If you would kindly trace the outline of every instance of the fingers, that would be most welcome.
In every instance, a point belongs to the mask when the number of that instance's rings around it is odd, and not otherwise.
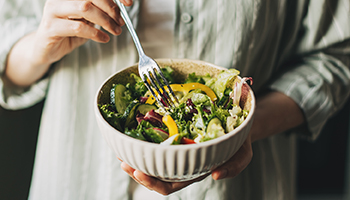
[[[169,194],[174,192],[177,188],[175,185],[175,183],[165,182],[159,180],[153,177],[148,176],[145,174],[137,170],[135,170],[133,174],[133,177],[141,184],[145,186],[151,190],[157,191],[159,193],[163,195],[169,195]],[[183,186],[187,186],[187,184]]]
[[[121,34],[122,30],[120,26],[124,25],[124,21],[122,20],[118,6],[111,0],[95,0],[89,1],[80,0],[76,1],[49,1],[45,4],[43,20],[39,28],[39,33],[46,37],[79,37],[93,40],[97,42],[109,42],[109,35],[91,25],[92,24],[99,25],[112,34],[117,35]]]
[[[110,0],[106,0],[104,1],[96,1],[97,5],[90,1],[49,1],[45,7],[45,14],[49,16],[54,19],[57,18],[69,20],[79,19],[83,19],[94,24],[100,25],[106,30],[111,33],[115,35],[119,35],[122,31],[120,26],[124,24],[124,22],[120,16],[119,11],[119,7]]]
[[[97,42],[104,42],[102,43],[108,42],[110,38],[109,38],[108,34],[107,34],[102,31],[95,28],[80,20],[71,20],[55,19],[54,22],[55,26],[50,28],[50,35],[54,36],[67,37],[76,37],[89,39],[93,40]]]
[[[242,146],[231,159],[221,166],[217,168],[212,172],[212,176],[214,180],[217,180],[225,178],[232,178],[236,176],[240,173],[247,167],[251,160],[253,155],[250,139],[247,139],[243,145]]]
[[[91,0],[92,4],[99,8],[102,11],[107,14],[110,18],[115,20],[116,23],[122,26],[123,24],[124,26],[124,21],[121,16],[119,8],[116,3],[113,2],[113,0],[103,0],[105,1],[97,0]]]
[[[136,170],[134,169],[124,162],[121,163],[121,168],[127,173],[131,176],[133,177],[133,172]]]
[[[136,181],[145,186],[151,190],[153,190],[163,195],[168,195],[184,188],[195,182],[201,181],[209,175],[205,175],[198,178],[190,181],[180,182],[165,182],[153,177],[148,176],[145,174],[137,170],[136,169],[133,173],[133,177],[137,180]]]
[[[168,195],[172,193],[182,189],[195,182],[201,181],[209,175],[205,175],[193,180],[184,182],[165,182],[153,177],[151,177],[139,171],[132,168],[128,165],[125,163],[121,163],[121,168],[132,177],[135,181],[151,190],[153,190],[163,195]]]
[[[125,163],[123,161],[121,164],[121,168],[131,177],[137,182],[140,184],[141,184],[134,176],[134,172],[137,171]]]
[[[133,0],[120,0],[120,2],[124,4],[126,6],[131,6],[133,2]]]
[[[67,1],[63,2],[58,2],[54,11],[52,11],[52,15],[58,18],[71,20],[78,19],[85,19],[85,20],[101,26],[106,30],[111,33],[115,35],[119,35],[121,33],[121,29],[120,25],[116,21],[122,18],[115,16],[112,18],[91,2],[87,1]]]
[[[134,180],[152,190],[156,191],[161,194],[168,195],[172,193],[182,189],[195,182],[202,180],[209,175],[205,175],[194,180],[183,182],[165,182],[153,177],[151,177],[139,171],[134,169],[125,163],[123,162],[121,165],[122,169],[130,175]],[[232,158],[221,166],[217,168],[212,172],[212,176],[214,180],[217,180],[225,178],[232,178],[236,176],[240,173],[247,167],[251,160],[253,155],[250,135],[244,143]]]

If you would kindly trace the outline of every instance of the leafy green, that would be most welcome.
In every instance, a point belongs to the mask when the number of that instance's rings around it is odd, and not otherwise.
[[[193,123],[195,127],[201,129],[201,130],[205,130],[206,126],[206,121],[208,118],[208,117],[204,111],[203,110],[201,106],[196,106],[196,108],[198,112],[198,114],[195,114],[193,118]]]
[[[183,136],[186,137],[191,138],[190,135],[190,128],[191,120],[192,119],[188,118],[189,114],[189,110],[185,103],[181,103],[180,105],[175,108],[174,108],[173,112],[170,113],[170,115],[174,120],[178,126],[178,130],[181,137]]]
[[[212,89],[212,88],[214,85],[217,79],[215,78],[211,78],[210,80],[206,81],[205,85]]]
[[[210,106],[211,104],[211,99],[206,95],[202,93],[194,92],[191,98],[192,102],[197,106],[197,105]]]
[[[135,82],[134,88],[137,96],[139,96],[139,97],[144,95],[148,90],[142,79],[137,75],[133,73],[129,76],[132,76],[134,78]]]
[[[219,99],[221,99],[224,95],[226,88],[231,88],[233,83],[235,79],[239,74],[239,71],[235,69],[231,69],[227,70],[224,70],[219,73],[213,84],[213,81],[209,87],[216,93],[216,94]]]
[[[122,114],[130,103],[134,98],[131,94],[131,92],[122,84],[114,84],[111,89],[110,94],[110,99],[111,105],[115,108],[118,113]]]
[[[166,126],[160,127],[155,126],[150,123],[150,122],[144,120],[143,119],[135,129],[131,129],[125,128],[125,134],[126,134],[137,139],[157,143],[164,141],[164,138],[163,138],[156,132],[154,128],[156,128],[164,130],[166,132],[168,132],[168,130]]]
[[[242,111],[237,115],[238,117],[236,125],[233,127],[235,128],[242,124],[245,119],[248,115],[248,111],[244,110],[240,110]]]
[[[129,101],[130,102],[135,99],[135,96],[133,91],[134,87],[129,83],[125,85],[126,89],[121,98],[122,98],[126,101]]]
[[[125,132],[124,133],[129,136],[140,140],[147,141],[144,136],[143,136],[141,131],[137,129],[130,129],[130,130],[126,128]]]
[[[196,142],[201,142],[213,139],[225,134],[224,126],[228,130],[232,130],[244,121],[248,114],[248,111],[235,109],[235,105],[230,97],[231,90],[239,71],[232,69],[229,70],[220,72],[216,78],[212,78],[209,74],[203,76],[192,73],[187,78],[184,83],[199,83],[204,84],[213,90],[216,94],[218,98],[214,103],[207,94],[200,89],[194,89],[187,93],[182,92],[182,96],[179,96],[179,105],[168,112],[170,116],[174,119],[178,127],[178,134],[172,144],[180,144],[183,137],[196,140]],[[111,99],[120,94],[126,101],[130,102],[125,111],[123,117],[121,114],[117,114],[115,109],[112,104],[107,104],[99,107],[104,117],[112,126],[130,136],[141,140],[158,143],[163,142],[168,136],[168,128],[161,122],[158,124],[152,123],[149,112],[141,114],[136,108],[137,104],[132,104],[136,98],[141,101],[136,103],[143,104],[143,97],[148,90],[141,78],[137,74],[131,73],[130,80],[125,86],[126,89],[118,93],[118,95],[111,95]],[[175,83],[174,78],[174,72],[171,67],[167,66],[161,69],[163,74],[170,84]],[[127,118],[131,119],[131,125],[127,125]],[[164,113],[161,111],[160,120]],[[153,110],[158,113],[157,109]]]
[[[249,111],[247,110],[242,110],[243,114],[243,117],[246,118],[247,118],[247,117],[249,113]]]
[[[161,70],[164,76],[168,82],[170,84],[176,83],[175,82],[173,74],[174,70],[170,67],[168,66],[164,66],[166,67],[161,68]],[[161,77],[160,80],[162,80]]]
[[[164,141],[164,139],[152,128],[147,128],[149,129],[144,129],[144,135],[147,139],[148,141],[156,143],[160,143]]]
[[[176,121],[180,122],[185,120],[185,115],[186,115],[188,111],[186,109],[186,105],[185,103],[181,103],[181,104],[174,108],[173,107],[173,112],[171,112],[169,113],[172,118]]]
[[[204,75],[206,76],[196,75],[195,72],[191,73],[190,73],[184,83],[195,83],[193,82],[204,84],[211,79],[211,76],[208,74]]]
[[[98,105],[99,108],[103,116],[109,124],[118,130],[122,132],[123,131],[123,127],[122,124],[124,124],[123,115],[115,112],[113,106],[110,104],[105,104],[103,105]]]
[[[194,138],[198,135],[200,135],[202,136],[206,134],[205,130],[208,123],[208,119],[211,117],[205,112],[204,112],[202,107],[200,106],[202,105],[199,105],[195,107],[197,109],[198,113],[193,116],[192,120],[192,124],[190,124],[190,132],[192,137]]]
[[[215,109],[212,109],[211,119],[212,118],[217,117],[221,122],[224,128],[226,125],[227,117],[231,115],[230,114],[228,110],[221,107],[217,107],[216,105]]]
[[[140,140],[148,141],[153,142],[151,141],[146,139],[145,135],[144,137],[145,131],[147,129],[155,127],[150,123],[148,121],[142,120],[139,125],[134,129],[125,128],[125,134]]]
[[[131,77],[133,78],[135,82],[133,83],[128,83],[127,82],[126,87],[128,90],[128,96],[129,94],[132,98],[133,101],[133,99],[137,99],[144,95],[148,90],[146,86],[142,80],[139,76],[133,73],[131,73],[130,76]]]
[[[191,136],[190,129],[190,125],[192,124],[191,121],[182,121],[183,123],[181,127],[179,128],[179,132],[180,136],[185,137],[192,139],[193,137]]]

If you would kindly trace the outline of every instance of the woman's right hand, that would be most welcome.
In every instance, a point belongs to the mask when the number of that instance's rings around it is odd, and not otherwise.
[[[121,17],[118,6],[111,0],[47,0],[44,7],[42,19],[38,28],[36,31],[23,38],[14,46],[9,55],[7,64],[6,75],[11,81],[17,85],[26,86],[31,84],[42,77],[46,72],[51,64],[59,60],[64,56],[90,39],[97,42],[105,43],[109,41],[109,35],[103,31],[95,27],[96,24],[112,34],[117,35],[121,34],[121,26],[125,24]],[[133,3],[132,0],[120,0],[124,5],[129,6]],[[20,64],[22,67],[24,63],[27,63],[25,69],[20,69],[11,66]],[[18,74],[19,69],[25,74]],[[25,58],[19,60],[18,57]]]
[[[37,59],[44,63],[52,63],[61,59],[65,55],[69,53],[74,49],[84,43],[89,39],[93,40],[97,42],[105,43],[109,41],[109,37],[108,34],[93,26],[96,25],[103,27],[107,31],[114,35],[118,35],[121,34],[121,26],[125,24],[122,18],[121,18],[118,6],[111,0],[82,0],[78,1],[72,0],[48,0],[45,5],[42,20],[36,33],[35,39]],[[121,1],[126,5],[131,5],[130,3],[125,0]]]

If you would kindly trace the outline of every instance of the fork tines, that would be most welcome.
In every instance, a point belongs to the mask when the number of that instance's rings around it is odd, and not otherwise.
[[[151,92],[154,97],[159,105],[161,105],[166,111],[166,107],[171,108],[175,108],[176,104],[174,103],[179,103],[178,100],[165,77],[161,70],[158,66],[154,67],[149,67],[146,71],[146,73],[142,73],[142,77],[141,77],[144,82],[146,86]],[[157,73],[162,79],[162,81],[158,79]]]

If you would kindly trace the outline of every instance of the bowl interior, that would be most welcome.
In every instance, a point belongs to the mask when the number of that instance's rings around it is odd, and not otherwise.
[[[176,82],[179,82],[186,79],[189,74],[194,72],[197,75],[204,75],[208,74],[214,77],[221,71],[227,69],[202,61],[183,59],[155,59],[160,67],[169,66],[174,70],[174,78]],[[125,84],[133,80],[130,78],[129,74],[132,73],[138,74],[138,68],[137,64],[124,69],[120,71],[108,78],[101,88],[98,95],[97,100],[97,104],[102,104],[110,102],[110,90],[112,87],[112,85],[118,83]],[[249,92],[249,86],[245,83],[242,89],[241,106],[246,110],[251,110],[252,106],[252,93]]]

